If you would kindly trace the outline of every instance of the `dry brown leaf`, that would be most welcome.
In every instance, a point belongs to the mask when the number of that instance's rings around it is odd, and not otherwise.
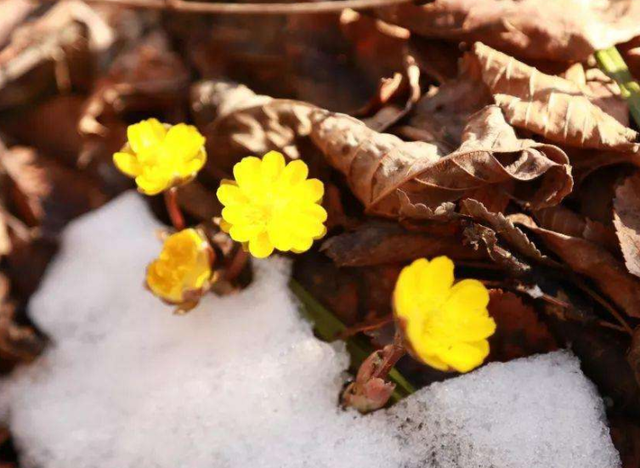
[[[340,267],[351,266],[366,266],[406,262],[422,257],[432,257],[440,255],[446,255],[456,260],[483,259],[483,254],[463,245],[461,236],[453,236],[431,235],[423,233],[409,231],[394,223],[379,221],[371,221],[360,226],[353,231],[334,236],[323,243],[321,250],[326,254]]]
[[[376,110],[374,115],[362,119],[370,129],[381,132],[385,131],[404,117],[410,112],[421,97],[420,78],[420,70],[412,56],[407,56],[405,60],[403,73],[395,73],[394,77],[390,79],[383,79],[373,102],[368,105],[366,111],[357,115],[365,115],[369,114],[371,110]]]
[[[406,125],[401,127],[398,132],[403,136],[415,140],[430,142],[437,145],[443,153],[454,151],[462,142],[463,133],[470,116],[492,103],[492,97],[484,85],[471,77],[463,68],[459,77],[454,80],[449,81],[437,88],[433,88],[419,100]]]
[[[494,262],[502,268],[516,275],[531,271],[531,266],[515,255],[501,244],[495,231],[489,227],[476,223],[471,223],[463,232],[466,242],[478,250],[482,249],[489,257]]]
[[[467,199],[462,202],[463,210],[476,220],[489,224],[494,231],[519,253],[533,260],[550,265],[555,264],[549,258],[541,253],[532,241],[528,238],[524,232],[517,227],[506,217],[502,213],[496,212],[491,212],[481,203],[476,200],[471,199]]]
[[[511,54],[527,58],[564,61],[585,61],[593,52],[633,38],[639,31],[640,6],[632,0],[607,0],[599,2],[585,2],[578,0],[436,0],[421,4],[405,3],[376,10],[379,17],[391,23],[400,25],[420,35],[468,42],[481,41]]]
[[[640,174],[636,174],[624,180],[624,183],[617,187],[614,202],[614,218],[613,220],[620,245],[628,271],[637,276],[640,276]]]
[[[479,62],[483,82],[487,85],[498,105],[502,108],[509,123],[517,127],[526,129],[543,136],[549,140],[572,146],[626,152],[634,152],[639,149],[637,133],[623,125],[591,101],[578,85],[561,77],[545,74],[505,54],[480,43],[476,43],[472,52]]]
[[[298,137],[308,135],[311,129],[309,115],[315,107],[309,104],[294,100],[278,99],[256,94],[245,86],[226,82],[208,82],[205,89],[198,94],[198,105],[201,111],[218,116],[205,128],[204,133],[207,139],[206,146],[210,157],[207,167],[215,176],[219,170],[230,172],[233,166],[240,158],[250,155],[262,155],[271,150],[281,151],[291,159],[296,159],[300,157],[296,143]]]
[[[640,317],[640,279],[628,273],[624,265],[619,260],[603,247],[585,239],[571,236],[538,227],[533,220],[523,215],[518,215],[518,218],[510,217],[511,220],[517,219],[517,223],[525,225],[541,239],[545,246],[557,255],[575,272],[584,275],[593,280],[604,294],[609,297],[611,301],[632,317]]]
[[[572,181],[566,155],[558,147],[518,138],[498,107],[490,106],[473,116],[466,128],[462,145],[450,155],[443,154],[436,145],[423,142],[404,142],[395,136],[371,131],[360,121],[345,115],[316,110],[312,116],[313,126],[310,138],[321,150],[331,165],[345,175],[354,194],[364,205],[368,213],[391,217],[432,218],[438,216],[445,217],[453,211],[454,202],[466,196],[469,192],[490,184],[495,184],[525,206],[536,209],[556,204],[571,191]]]
[[[497,326],[495,334],[489,339],[491,353],[489,358],[493,361],[507,362],[513,359],[530,356],[534,354],[551,352],[557,349],[557,344],[544,323],[539,320],[538,316],[532,306],[524,303],[520,297],[513,293],[495,289],[490,291],[490,301],[488,307],[489,313],[495,321]]]

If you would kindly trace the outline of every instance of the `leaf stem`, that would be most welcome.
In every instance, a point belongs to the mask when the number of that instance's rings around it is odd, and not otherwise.
[[[342,334],[346,330],[346,326],[332,313],[319,303],[300,283],[292,279],[289,284],[290,288],[302,304],[302,312],[313,322],[317,334],[325,341],[333,341]],[[351,357],[351,367],[356,372],[360,365],[375,349],[361,337],[351,337],[346,340],[347,349]],[[409,395],[415,392],[415,388],[409,382],[397,369],[393,368],[388,372],[388,379],[397,385],[391,398],[394,403]]]
[[[631,73],[622,56],[615,46],[610,48],[601,50],[596,52],[595,56],[599,66],[605,73],[617,82],[620,87],[622,96],[627,100],[631,114],[638,127],[640,128],[640,86]]]

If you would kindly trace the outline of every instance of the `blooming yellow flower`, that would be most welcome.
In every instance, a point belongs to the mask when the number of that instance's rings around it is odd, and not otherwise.
[[[212,275],[211,264],[211,251],[208,243],[204,237],[194,229],[189,228],[169,236],[165,241],[159,257],[150,264],[147,270],[146,280],[149,288],[154,294],[169,303],[179,305],[187,305],[186,310],[196,304],[202,294],[207,288]]]
[[[244,157],[233,169],[235,181],[223,181],[217,192],[217,196],[223,205],[221,228],[230,234],[232,239],[247,245],[249,251],[254,257],[263,258],[268,256],[276,249],[282,251],[304,252],[312,246],[313,241],[322,237],[327,232],[324,223],[327,218],[327,213],[320,203],[324,193],[323,183],[317,179],[308,179],[308,167],[303,161],[297,160],[286,164],[283,155],[273,150],[264,156],[262,160],[256,157]]]
[[[403,269],[397,281],[394,293],[394,308],[396,316],[404,330],[406,340],[413,354],[427,364],[439,370],[467,372],[482,364],[489,352],[489,344],[487,338],[494,333],[496,326],[494,320],[489,316],[487,308],[489,297],[488,291],[481,282],[471,279],[466,279],[454,284],[454,264],[449,258],[442,256],[429,261],[425,259],[419,259]]]
[[[183,124],[172,126],[160,123],[157,119],[149,119],[127,127],[127,133],[128,141],[121,151],[114,154],[113,159],[118,169],[129,177],[135,178],[139,191],[147,195],[154,195],[173,187],[181,185],[192,180],[205,163],[206,159],[206,153],[204,147],[205,139],[194,126]]]

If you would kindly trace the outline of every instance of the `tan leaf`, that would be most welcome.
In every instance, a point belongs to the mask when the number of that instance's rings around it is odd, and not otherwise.
[[[511,54],[534,59],[565,61],[584,61],[595,51],[626,41],[636,36],[639,31],[640,6],[633,0],[608,0],[596,2],[586,2],[578,0],[435,0],[423,4],[405,3],[376,10],[378,16],[386,21],[406,28],[419,35],[466,42],[481,41]]]
[[[437,88],[430,89],[418,102],[406,125],[399,129],[400,134],[410,139],[429,142],[438,145],[442,152],[453,152],[461,143],[464,130],[470,116],[492,103],[492,96],[483,84],[469,75],[465,70],[461,70],[461,75],[454,80],[449,81]]]
[[[446,236],[409,231],[394,223],[378,221],[373,221],[362,225],[353,231],[335,236],[326,241],[322,246],[322,250],[327,255],[340,267],[349,266],[365,266],[412,261],[417,258],[424,257],[429,258],[440,255],[446,255],[456,260],[485,259],[483,254],[463,245],[461,237],[457,235]]]
[[[472,199],[467,199],[462,202],[463,210],[477,220],[489,224],[495,232],[517,251],[521,254],[536,261],[548,264],[554,263],[546,256],[541,253],[532,241],[528,238],[524,232],[517,227],[506,217],[501,213],[489,212],[482,203]]]
[[[566,155],[558,147],[518,138],[513,129],[505,121],[501,110],[495,106],[489,106],[473,116],[466,128],[461,146],[451,154],[443,154],[436,145],[423,142],[405,142],[390,134],[380,134],[369,129],[360,121],[345,115],[316,110],[312,116],[313,125],[311,138],[324,154],[330,164],[346,176],[350,187],[369,213],[392,217],[431,217],[440,209],[444,215],[452,211],[454,202],[464,197],[471,191],[494,183],[524,205],[535,209],[556,204],[571,191],[572,181]]]
[[[595,282],[603,293],[609,297],[612,301],[629,315],[635,317],[640,317],[640,279],[628,273],[624,265],[604,248],[585,239],[571,236],[538,227],[532,220],[524,215],[517,216],[517,222],[525,225],[539,237],[547,248],[554,252],[560,258],[575,272],[587,276]]]
[[[471,223],[464,231],[465,240],[476,249],[481,249],[486,252],[493,262],[516,275],[526,272],[531,271],[531,266],[523,261],[506,248],[501,244],[495,231],[488,227],[478,223]]]
[[[209,170],[220,169],[228,172],[240,158],[249,155],[262,155],[271,150],[281,151],[291,159],[296,159],[300,157],[296,143],[298,137],[308,135],[310,131],[309,115],[315,107],[309,104],[298,101],[283,99],[274,99],[267,96],[257,95],[245,86],[222,82],[210,82],[206,94],[201,97],[200,106],[215,109],[210,112],[217,116],[213,122],[205,128],[204,133],[207,139],[206,145],[210,158]],[[215,168],[211,167],[215,161]]]
[[[560,77],[545,74],[505,54],[480,43],[476,43],[472,51],[481,65],[482,79],[493,95],[496,102],[503,110],[507,121],[514,126],[526,129],[543,136],[549,140],[577,147],[622,151],[637,151],[640,146],[636,143],[638,139],[637,133],[621,124],[612,116],[606,113],[589,99],[577,84]]]
[[[640,174],[635,174],[624,181],[616,190],[616,196],[614,200],[614,223],[619,241],[627,268],[633,275],[640,276]]]

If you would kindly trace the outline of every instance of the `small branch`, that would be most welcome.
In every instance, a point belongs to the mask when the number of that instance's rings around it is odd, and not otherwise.
[[[185,227],[185,223],[184,218],[178,204],[177,199],[177,190],[174,186],[164,192],[165,205],[173,226],[177,231],[182,231]]]
[[[361,10],[408,3],[413,0],[345,0],[310,2],[294,3],[215,3],[179,0],[83,0],[87,3],[116,5],[124,7],[174,11],[184,13],[220,14],[243,15],[282,15],[313,14],[337,12],[347,9]],[[43,3],[57,2],[62,0],[33,0]]]

